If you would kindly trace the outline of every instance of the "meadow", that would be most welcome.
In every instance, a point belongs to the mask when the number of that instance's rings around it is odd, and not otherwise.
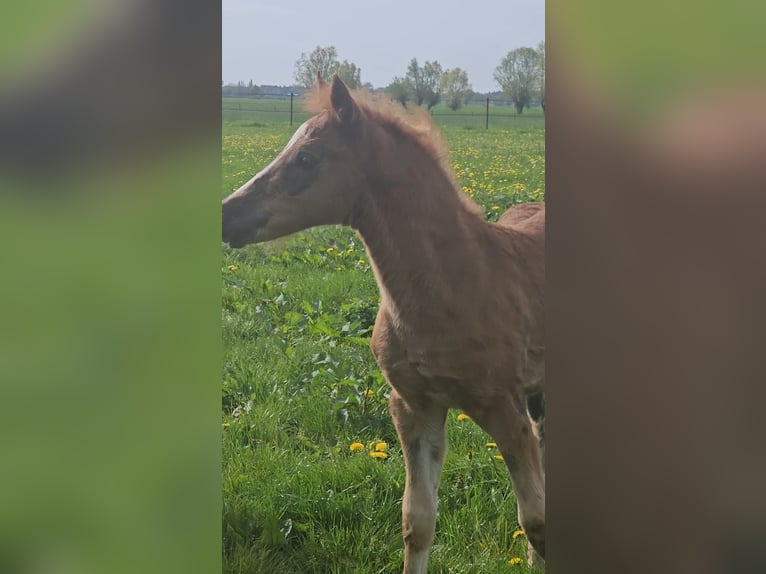
[[[266,125],[288,124],[290,117],[290,99],[248,98],[223,98],[223,121],[230,125],[241,125],[246,126],[255,124]],[[489,111],[489,126],[494,129],[529,129],[543,126],[544,116],[542,110],[539,106],[526,109],[522,115],[517,115],[513,106],[508,102],[491,100]],[[440,103],[431,110],[435,122],[444,127],[463,127],[477,129],[485,129],[487,109],[483,103],[464,106],[455,112]],[[295,97],[293,104],[294,128],[307,119],[310,115],[301,109],[300,97]]]
[[[223,457],[223,560],[225,573],[301,574],[400,573],[402,565],[401,500],[404,484],[404,467],[396,435],[386,407],[388,390],[368,347],[378,302],[378,291],[362,243],[349,228],[324,226],[283,239],[238,250],[222,248],[222,309],[224,360],[222,381]],[[447,423],[450,446],[442,476],[436,538],[431,553],[429,573],[503,573],[538,572],[526,566],[526,540],[516,518],[516,502],[507,471],[491,438],[461,412],[451,411]],[[513,203],[544,199],[544,118],[531,114],[522,121],[508,120],[508,127],[484,130],[435,114],[449,147],[451,161],[462,189],[484,208],[486,219],[493,220]],[[224,112],[222,197],[228,195],[273,159],[295,130],[278,114]]]

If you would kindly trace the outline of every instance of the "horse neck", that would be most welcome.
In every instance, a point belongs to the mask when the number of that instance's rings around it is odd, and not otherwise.
[[[469,210],[440,164],[422,149],[409,149],[406,145],[400,156],[406,158],[398,165],[397,173],[378,176],[361,198],[363,203],[353,224],[365,244],[375,272],[383,302],[394,307],[399,315],[415,312],[427,312],[431,307],[436,311],[445,304],[450,292],[449,286],[454,284],[470,273],[473,260],[471,249],[476,247],[476,237],[482,225],[481,219]]]

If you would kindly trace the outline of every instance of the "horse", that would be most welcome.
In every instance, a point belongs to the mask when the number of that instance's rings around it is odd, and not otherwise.
[[[308,97],[307,108],[316,115],[301,125],[275,159],[222,202],[222,240],[234,248],[275,239],[313,226],[341,224],[354,228],[364,244],[379,287],[380,303],[370,345],[377,363],[390,386],[389,409],[401,444],[406,474],[402,508],[405,574],[425,574],[435,531],[439,481],[447,447],[445,425],[448,408],[459,408],[494,438],[506,464],[517,499],[519,521],[528,539],[530,562],[545,557],[544,418],[544,242],[545,203],[525,203],[509,208],[495,224],[485,221],[477,204],[459,190],[443,143],[429,118],[406,116],[390,102],[376,101],[358,91],[352,94],[336,74],[329,83],[320,79]]]

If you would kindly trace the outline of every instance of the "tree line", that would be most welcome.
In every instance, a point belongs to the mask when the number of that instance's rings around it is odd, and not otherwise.
[[[430,109],[442,101],[450,109],[458,111],[474,94],[466,71],[458,67],[444,70],[438,61],[425,61],[422,67],[414,57],[409,63],[403,76],[395,76],[385,89],[386,94],[406,107],[410,103]],[[523,47],[510,51],[501,61],[494,71],[493,77],[506,97],[513,102],[518,115],[535,101],[545,109],[545,44],[543,40],[536,48]],[[310,54],[302,53],[295,65],[294,78],[297,86],[309,88],[314,85],[318,73],[326,79],[336,73],[351,88],[374,88],[370,83],[362,84],[360,68],[347,60],[340,61],[335,46],[317,46]],[[252,81],[246,86],[241,82],[235,86],[224,86],[225,95],[252,94],[258,93],[258,86],[253,86]]]

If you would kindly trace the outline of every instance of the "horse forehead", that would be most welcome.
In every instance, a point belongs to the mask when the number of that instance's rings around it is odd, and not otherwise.
[[[288,149],[294,145],[307,140],[315,138],[325,125],[327,121],[323,114],[311,118],[300,125],[286,145],[284,149]]]
[[[284,149],[289,149],[294,145],[302,140],[306,139],[310,129],[309,125],[312,120],[309,120],[300,125],[286,145]]]

